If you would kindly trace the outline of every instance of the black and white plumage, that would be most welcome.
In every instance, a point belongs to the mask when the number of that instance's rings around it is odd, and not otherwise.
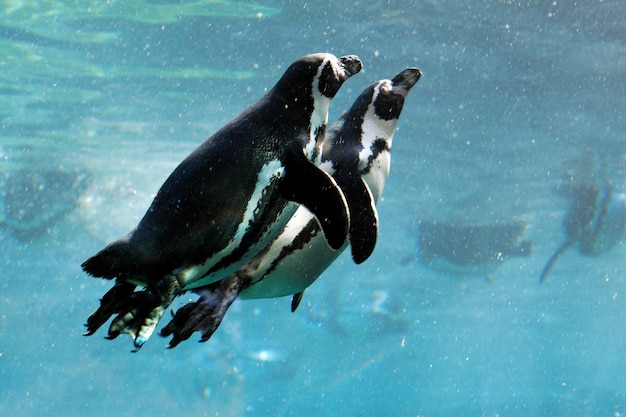
[[[373,251],[376,240],[378,221],[375,205],[379,200],[390,169],[390,153],[394,132],[407,95],[423,74],[416,68],[408,68],[391,80],[381,80],[366,88],[346,113],[330,127],[324,142],[321,167],[331,174],[341,187],[347,200],[351,217],[350,237],[353,259],[358,263],[363,262]],[[208,340],[221,322],[228,308],[237,297],[247,299],[266,298],[293,295],[292,312],[296,309],[305,289],[311,285],[339,255],[347,243],[338,251],[331,251],[325,243],[313,214],[304,207],[300,207],[280,234],[256,256],[231,275],[208,286],[193,290],[201,295],[199,299],[182,307],[161,331],[162,336],[172,335],[170,348],[190,337],[195,330],[202,333],[202,341]]]
[[[107,336],[112,339],[123,333],[130,334],[137,350],[149,338],[164,311],[178,294],[195,287],[210,284],[234,271],[275,238],[295,211],[298,203],[310,209],[319,221],[328,245],[336,250],[343,245],[348,232],[349,220],[345,198],[333,179],[318,167],[330,102],[346,79],[360,71],[362,65],[357,56],[336,57],[330,54],[314,54],[297,59],[268,93],[208,139],[182,162],[163,184],[147,212],[136,228],[126,236],[112,243],[83,263],[82,267],[90,275],[116,280],[115,286],[105,294],[98,309],[88,318],[86,335],[91,335],[114,314]]]

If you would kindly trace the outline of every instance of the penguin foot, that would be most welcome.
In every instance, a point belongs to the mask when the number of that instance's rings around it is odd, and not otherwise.
[[[89,336],[95,333],[111,316],[116,315],[109,328],[106,338],[111,340],[117,338],[121,333],[129,334],[133,340],[135,347],[134,351],[138,351],[151,336],[166,309],[178,295],[184,292],[181,288],[178,277],[172,273],[162,278],[155,284],[151,284],[139,291],[135,291],[137,285],[119,278],[113,287],[101,298],[99,308],[90,315],[86,324],[87,330],[84,335]]]
[[[121,303],[117,307],[117,315],[113,320],[109,328],[108,334],[106,338],[111,340],[117,338],[121,333],[129,334],[133,340],[135,348],[133,351],[138,351],[150,337],[163,314],[165,309],[169,303],[164,306],[161,298],[148,289],[132,293]]]
[[[211,296],[207,298],[201,298],[195,302],[187,304],[174,313],[172,310],[172,319],[160,330],[160,335],[164,337],[173,336],[166,348],[173,348],[183,341],[189,339],[194,332],[198,331],[202,333],[202,341],[208,340],[220,324],[222,318],[215,315],[216,309]]]
[[[100,301],[100,305],[98,309],[93,312],[88,318],[86,323],[87,331],[82,335],[89,336],[95,333],[112,315],[120,312],[118,307],[120,303],[134,292],[136,285],[126,282],[117,282],[103,297]]]
[[[183,341],[189,339],[194,332],[198,330],[202,334],[200,342],[207,342],[221,323],[228,309],[243,289],[246,281],[236,273],[214,284],[193,291],[200,294],[200,298],[194,302],[187,304],[174,313],[170,322],[159,333],[164,337],[173,336],[167,348],[173,348]]]
[[[174,314],[171,321],[161,330],[160,335],[166,337],[172,335],[168,348],[172,348],[176,346],[181,342],[190,338],[195,331],[201,332],[202,336],[200,342],[207,342],[220,325],[227,310],[233,302],[219,297],[219,291],[212,292],[209,290],[203,290],[200,298],[195,302],[185,305]]]

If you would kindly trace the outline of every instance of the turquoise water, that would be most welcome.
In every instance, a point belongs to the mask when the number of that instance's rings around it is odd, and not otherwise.
[[[2,191],[0,249],[0,416],[212,416],[273,415],[384,416],[617,416],[626,414],[626,279],[623,242],[602,255],[589,257],[572,250],[563,255],[544,284],[537,283],[545,262],[564,240],[562,225],[568,202],[555,192],[571,159],[588,147],[603,155],[601,168],[616,190],[626,191],[626,6],[620,0],[533,2],[488,1],[308,2],[219,3],[204,1],[118,2],[46,2],[45,6],[5,1],[0,18],[0,159]],[[134,227],[168,173],[198,144],[264,93],[296,57],[319,51],[360,55],[365,69],[345,83],[332,105],[330,119],[334,121],[364,87],[379,78],[390,78],[408,66],[419,66],[425,74],[407,99],[394,141],[391,174],[379,205],[380,239],[372,258],[357,267],[346,253],[307,291],[297,312],[290,313],[290,298],[235,302],[212,340],[200,345],[195,338],[167,351],[167,340],[155,336],[136,354],[128,337],[104,341],[105,328],[89,338],[81,336],[83,324],[111,283],[85,276],[79,263]],[[419,220],[476,223],[519,220],[529,225],[524,237],[534,241],[532,256],[509,259],[491,273],[491,283],[482,276],[449,274],[418,262],[417,233]],[[5,215],[9,179],[28,171],[46,173],[53,182],[61,172],[89,172],[90,178],[75,194],[48,196],[37,218],[46,220],[42,230],[18,234]]]

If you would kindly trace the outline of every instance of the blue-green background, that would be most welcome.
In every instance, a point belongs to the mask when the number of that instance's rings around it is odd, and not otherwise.
[[[589,146],[605,155],[604,169],[617,190],[626,189],[626,4],[619,0],[499,1],[495,0],[282,2],[267,0],[260,4],[160,1],[3,2],[0,12],[0,170],[5,176],[22,168],[36,170],[51,166],[87,168],[93,177],[91,187],[44,236],[22,242],[6,229],[0,231],[0,416],[29,416],[617,416],[626,414],[626,250],[621,244],[599,257],[583,257],[573,250],[564,255],[544,285],[537,282],[544,263],[564,238],[561,224],[567,205],[555,192],[567,160]],[[297,313],[289,313],[289,299],[236,301],[211,341],[200,345],[195,338],[167,351],[167,341],[155,335],[139,353],[132,353],[129,337],[104,341],[104,329],[89,338],[81,336],[83,324],[111,283],[82,274],[79,264],[110,241],[128,232],[142,215],[162,181],[188,152],[265,92],[296,57],[314,52],[360,55],[365,69],[345,83],[332,105],[330,119],[334,121],[366,85],[415,65],[425,74],[407,99],[394,141],[392,170],[380,205],[380,241],[371,259],[357,267],[346,253],[308,290]],[[417,262],[417,223],[422,219],[480,223],[521,219],[530,225],[525,237],[535,241],[532,257],[510,259],[494,272],[492,283],[480,277],[446,275]]]

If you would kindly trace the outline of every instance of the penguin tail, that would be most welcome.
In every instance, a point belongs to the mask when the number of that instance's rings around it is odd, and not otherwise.
[[[95,277],[99,277],[109,279],[117,278],[122,276],[124,270],[126,247],[127,243],[123,240],[119,240],[110,244],[95,255],[91,257],[81,264],[82,269],[88,274]]]

